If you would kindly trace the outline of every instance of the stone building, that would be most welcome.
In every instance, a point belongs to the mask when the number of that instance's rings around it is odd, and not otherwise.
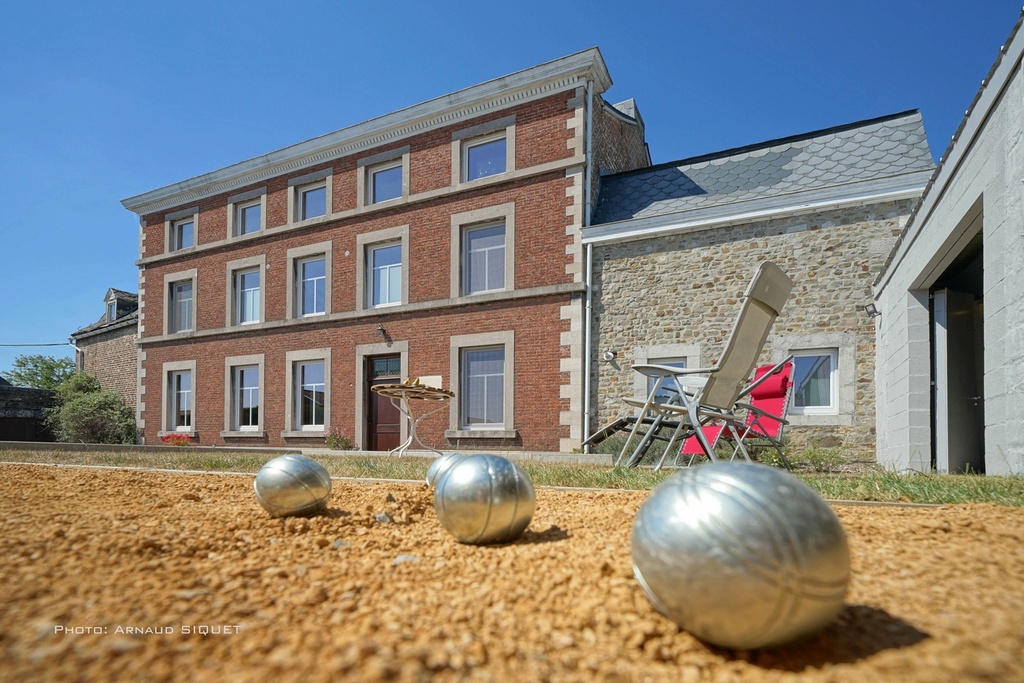
[[[1024,474],[1024,421],[1022,379],[1024,375],[1024,123],[1024,33],[1018,20],[928,184],[919,208],[911,218],[875,284],[878,350],[878,462],[890,469],[953,472],[969,470],[991,474]]]
[[[135,409],[137,396],[138,352],[136,345],[138,334],[138,299],[136,294],[112,288],[104,296],[104,313],[97,321],[70,334],[76,349],[76,369],[96,378],[103,389],[121,395],[129,407]]]
[[[203,444],[322,446],[328,428],[338,427],[360,448],[386,451],[406,436],[406,423],[370,388],[416,376],[455,391],[446,419],[439,414],[416,428],[420,438],[436,446],[567,451],[582,442],[584,425],[586,267],[580,233],[589,215],[598,175],[650,166],[642,122],[631,100],[613,107],[602,99],[612,81],[598,49],[589,49],[122,201],[140,220],[138,422],[146,444],[180,432]]]
[[[918,201],[934,165],[918,111],[911,111],[601,178],[599,196],[591,225],[582,231],[591,264],[592,297],[587,324],[592,361],[588,397],[591,432],[625,413],[619,397],[647,395],[646,378],[630,370],[635,362],[658,362],[690,367],[713,367],[732,326],[740,298],[758,262],[767,259],[777,262],[795,281],[794,291],[768,339],[762,362],[776,362],[791,354],[796,355],[796,387],[789,434],[792,444],[841,447],[850,458],[873,462],[875,443],[875,325],[863,308],[873,300],[872,283]]]

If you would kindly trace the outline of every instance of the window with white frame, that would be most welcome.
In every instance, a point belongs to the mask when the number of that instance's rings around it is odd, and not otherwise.
[[[166,431],[187,432],[193,431],[193,374],[191,370],[171,371],[168,380],[170,409],[168,414],[169,420]]]
[[[326,260],[322,255],[296,261],[296,283],[297,287],[296,298],[298,309],[298,317],[304,317],[324,314],[326,310]]]
[[[835,349],[792,350],[794,357],[794,384],[791,410],[795,415],[838,414],[838,394],[839,350]]]
[[[329,215],[332,209],[332,176],[330,168],[310,173],[289,180],[288,209],[290,222],[299,222]]]
[[[403,193],[403,164],[401,159],[367,168],[368,179],[367,186],[368,195],[366,204],[374,204],[402,197]]]
[[[262,205],[259,199],[251,202],[235,205],[235,219],[234,223],[236,236],[254,233],[259,231],[262,227]]]
[[[234,275],[234,296],[235,324],[240,325],[250,324],[259,322],[261,318],[261,270],[256,268],[246,270],[236,271]]]
[[[304,187],[297,188],[298,210],[297,220],[305,220],[326,215],[326,186],[322,183]]]
[[[468,182],[482,178],[506,172],[507,143],[505,132],[500,132],[463,141],[462,152],[463,181]]]
[[[171,283],[169,290],[169,332],[175,333],[193,330],[194,312],[193,280],[186,280]]]
[[[259,365],[233,367],[232,372],[232,428],[236,431],[258,431],[260,424],[260,388]]]
[[[505,267],[506,245],[505,222],[467,228],[463,234],[463,294],[468,295],[505,289]]]
[[[370,276],[370,281],[367,289],[369,294],[368,307],[375,307],[399,304],[402,302],[402,243],[387,244],[374,246],[367,248],[367,271]]]
[[[323,430],[325,425],[325,405],[326,393],[325,388],[326,380],[324,360],[300,362],[296,363],[294,371],[295,391],[295,412],[294,423],[297,430],[304,431]]]
[[[194,219],[190,218],[176,221],[172,224],[171,249],[176,250],[186,249],[195,245],[195,227]]]
[[[504,427],[505,365],[505,347],[462,349],[461,362],[461,429],[491,429]]]
[[[676,385],[672,379],[667,379],[662,381],[656,399],[659,403],[663,403],[676,396]],[[677,368],[687,368],[687,358],[652,358],[647,363]],[[649,396],[657,381],[657,377],[647,377],[647,395]]]

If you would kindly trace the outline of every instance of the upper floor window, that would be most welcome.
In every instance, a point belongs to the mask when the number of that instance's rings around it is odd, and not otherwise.
[[[236,324],[248,324],[260,321],[261,300],[260,289],[260,269],[249,270],[236,272],[234,280]]]
[[[506,173],[514,170],[515,158],[515,116],[509,116],[501,119],[485,122],[454,133],[452,137],[452,184],[456,185]]]
[[[464,234],[463,243],[463,262],[464,266],[463,293],[466,295],[505,289],[505,223],[489,225],[467,229]]]
[[[504,132],[464,142],[463,149],[463,167],[465,171],[465,181],[469,181],[506,172],[506,138]]]
[[[174,222],[172,230],[172,250],[179,250],[191,247],[195,245],[195,238],[194,221],[192,218]]]
[[[401,160],[369,169],[369,192],[368,203],[373,204],[401,197],[403,193],[403,172]]]
[[[235,217],[236,235],[242,235],[256,232],[261,229],[262,221],[262,207],[260,202],[257,201],[241,205],[237,205],[235,209]]]
[[[170,302],[170,332],[174,333],[193,330],[193,282],[189,280],[172,283],[169,290]]]
[[[792,403],[792,412],[799,415],[834,414],[838,412],[838,349],[815,349],[813,350],[794,350],[794,383]]]
[[[296,265],[297,271],[296,279],[298,290],[297,295],[298,311],[299,317],[323,314],[326,310],[326,261],[324,257],[320,256],[298,261]]]
[[[117,316],[117,301],[115,300],[107,303],[107,308],[106,321],[111,322],[115,320]]]
[[[266,187],[260,187],[228,197],[228,229],[227,234],[228,238],[256,233],[265,229]]]
[[[370,261],[368,270],[371,274],[369,306],[373,307],[402,303],[402,247],[400,243],[377,246],[370,249],[368,257]]]
[[[289,180],[289,214],[291,222],[298,222],[328,215],[331,211],[332,197],[332,176],[329,168],[318,171]]]

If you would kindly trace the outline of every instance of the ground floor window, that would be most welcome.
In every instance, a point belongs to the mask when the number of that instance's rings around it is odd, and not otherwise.
[[[255,431],[259,429],[260,417],[259,367],[255,366],[234,367],[234,386],[233,427],[239,431]]]
[[[834,414],[838,412],[838,391],[839,351],[832,349],[793,350],[794,360],[794,385],[791,411],[795,414],[811,415],[816,414]]]
[[[503,347],[463,349],[462,354],[461,394],[462,398],[462,429],[487,428],[504,428],[504,401],[505,381],[504,377],[505,351]]]

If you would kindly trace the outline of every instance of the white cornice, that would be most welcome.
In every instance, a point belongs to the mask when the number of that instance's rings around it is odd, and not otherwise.
[[[826,210],[884,202],[920,198],[931,171],[921,171],[903,176],[811,191],[664,215],[585,227],[582,231],[582,244],[608,244],[634,241],[667,235],[689,233],[743,223],[765,220]]]
[[[196,177],[122,200],[122,206],[141,216],[216,195],[300,169],[376,147],[417,134],[544,97],[592,81],[597,93],[605,91],[612,83],[599,49],[595,47],[431,100]]]

